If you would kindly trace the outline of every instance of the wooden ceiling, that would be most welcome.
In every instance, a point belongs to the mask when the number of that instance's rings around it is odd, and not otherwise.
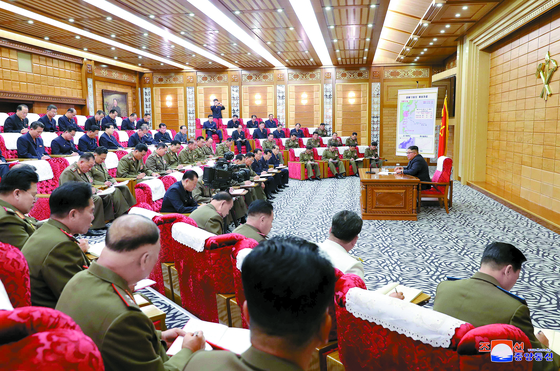
[[[502,1],[448,0],[439,8],[429,0],[310,0],[333,65],[362,67],[377,63],[397,62],[438,64],[456,51],[457,39]],[[80,0],[10,0],[11,4],[132,47],[196,69],[222,69],[226,66],[148,31],[137,25]],[[234,36],[226,29],[191,4],[196,0],[108,0],[113,4],[185,40],[242,69],[271,68],[272,64]],[[323,66],[289,0],[211,0],[214,5],[284,65],[291,68]],[[4,10],[0,10],[0,28],[41,39],[48,37],[50,42],[80,49],[109,58],[155,70],[178,70],[178,68],[148,57],[114,47],[98,40],[94,36],[77,38],[75,33]],[[413,36],[419,37],[415,42]]]

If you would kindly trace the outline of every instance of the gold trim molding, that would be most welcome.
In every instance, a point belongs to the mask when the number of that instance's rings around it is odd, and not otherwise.
[[[0,91],[0,99],[21,101],[26,102],[32,101],[33,102],[65,103],[67,104],[82,105],[86,105],[86,100],[79,98],[64,97],[48,95],[35,94],[27,93],[20,93],[4,91]]]
[[[23,44],[5,39],[0,39],[0,46],[17,50],[49,57],[52,58],[72,62],[81,65],[83,60],[80,58],[64,54],[58,53],[52,51]]]

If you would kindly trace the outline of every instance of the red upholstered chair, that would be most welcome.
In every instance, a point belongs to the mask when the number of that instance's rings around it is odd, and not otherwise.
[[[177,182],[177,179],[174,177],[170,175],[167,175],[160,178],[164,184],[165,190],[167,191],[171,185],[172,185]]]
[[[0,280],[3,284],[5,288],[11,303],[14,308],[20,307],[31,306],[30,293],[30,281],[28,265],[26,259],[18,248],[8,244],[0,242]]]
[[[453,190],[451,176],[453,160],[452,159],[444,156],[440,156],[437,161],[437,168],[432,178],[432,182],[420,182],[420,184],[428,184],[432,185],[432,188],[425,190],[421,190],[420,195],[419,194],[420,200],[431,199],[438,199],[440,206],[444,205],[447,213],[449,213],[449,207],[452,203],[452,194]]]
[[[128,152],[124,150],[118,150],[115,152],[119,160],[119,162],[122,158],[123,157],[128,154]]]
[[[37,200],[29,213],[29,215],[39,220],[44,220],[50,218],[49,196],[55,188],[56,189],[59,185],[59,179],[61,174],[69,165],[68,160],[64,158],[52,158],[47,160],[51,166],[53,173],[53,178],[49,180],[41,181],[37,184],[38,196]]]
[[[175,266],[178,272],[182,306],[200,319],[218,323],[217,294],[226,294],[235,292],[232,272],[231,255],[232,247],[238,242],[247,238],[241,235],[232,233],[209,238],[206,242],[203,251],[199,252],[180,243],[174,244]]]
[[[162,263],[170,262],[174,262],[174,251],[173,244],[178,243],[172,238],[171,231],[173,224],[180,222],[186,223],[197,227],[196,221],[182,214],[169,214],[156,216],[152,220],[158,227],[160,231],[160,239],[161,249],[158,257],[158,261],[155,266],[149,277],[156,282],[155,288],[165,296],[165,292],[162,269]]]
[[[297,155],[293,148],[289,150],[289,159],[288,163],[289,177],[293,179],[304,180],[308,178],[307,174],[307,170],[304,164],[299,162],[299,153],[304,151],[305,149],[301,148],[297,149]]]
[[[18,158],[17,151],[18,150],[7,150],[4,139],[2,135],[0,135],[0,149],[2,152],[3,156],[7,159]]]
[[[23,307],[8,311],[0,311],[0,367],[5,370],[60,370],[103,371],[104,367],[100,352],[94,342],[84,334],[71,318],[63,313],[50,308],[36,307]]]
[[[309,128],[301,128],[304,134],[304,137],[311,137],[311,135],[309,131]]]
[[[147,184],[139,183],[135,185],[135,195],[138,204],[142,202],[146,203],[150,206],[153,211],[159,212],[162,206],[163,198],[156,201],[153,201],[151,188]]]
[[[524,348],[531,347],[528,339],[520,330],[512,326],[500,324],[480,327],[475,329],[471,324],[460,321],[446,315],[368,291],[360,278],[352,274],[346,274],[338,279],[335,288],[335,306],[336,310],[339,356],[347,371],[364,370],[473,370],[531,370],[531,362],[515,362],[502,365],[491,362],[489,353],[478,353],[479,343],[488,339],[507,339],[524,343]],[[374,305],[380,310],[364,313],[363,306]],[[430,329],[429,333],[438,336],[428,340],[421,328]],[[433,323],[438,323],[440,328],[429,326]],[[372,317],[381,316],[382,320]]]
[[[244,316],[243,311],[243,305],[245,301],[245,297],[241,275],[240,264],[238,264],[238,255],[241,251],[246,249],[251,250],[258,245],[257,241],[248,237],[247,239],[239,241],[232,249],[231,255],[233,275],[234,280],[236,300],[241,312],[242,322],[243,328],[249,328],[248,324]],[[245,257],[247,252],[242,253],[242,256]]]

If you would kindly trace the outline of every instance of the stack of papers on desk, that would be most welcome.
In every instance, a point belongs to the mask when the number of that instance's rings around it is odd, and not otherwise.
[[[389,295],[395,291],[403,293],[405,302],[411,302],[415,299],[421,294],[422,294],[422,290],[414,288],[407,287],[393,282],[386,285],[375,291],[376,292],[385,295]]]

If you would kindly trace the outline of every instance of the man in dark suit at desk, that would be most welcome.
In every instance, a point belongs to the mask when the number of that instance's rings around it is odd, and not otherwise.
[[[105,115],[103,111],[102,110],[98,110],[95,114],[95,115],[87,119],[84,126],[85,131],[89,131],[92,126],[97,126],[98,128],[102,128],[101,123]]]
[[[238,115],[233,115],[232,120],[229,120],[227,124],[227,128],[236,128],[241,125],[242,125],[238,118]]]
[[[148,135],[147,137],[148,130],[145,126],[140,129],[137,130],[137,132],[130,136],[128,142],[128,147],[134,147],[138,144],[140,143],[144,144],[149,145],[153,144],[151,139]]]
[[[277,128],[272,133],[275,139],[279,139],[284,138],[286,137],[284,132],[282,123],[279,123]]]
[[[110,125],[108,124],[114,125],[115,129],[118,129],[117,122],[116,124],[116,119],[117,113],[118,113],[116,109],[111,109],[108,115],[103,118],[101,122],[101,127],[103,130],[105,126]]]
[[[208,121],[204,122],[202,129],[205,130],[207,139],[212,137],[213,133],[214,134],[218,135],[220,143],[223,139],[221,131],[218,131],[217,125],[212,115],[208,115]]]
[[[269,119],[265,121],[265,127],[268,128],[276,128],[277,126],[276,122],[273,119],[273,114],[269,114],[268,118]]]
[[[162,203],[161,212],[190,213],[197,209],[198,206],[192,195],[192,192],[196,186],[198,181],[198,175],[194,170],[189,170],[184,173],[181,181],[174,183],[166,192]]]
[[[250,120],[246,122],[246,127],[249,128],[258,128],[258,124],[257,117],[256,115],[252,115]]]
[[[262,122],[259,124],[259,128],[253,131],[253,135],[252,135],[254,139],[267,139],[268,133],[266,129],[265,128],[265,124],[266,123]]]
[[[213,105],[210,108],[212,112],[212,117],[214,118],[218,118],[218,119],[222,118],[222,111],[225,110],[225,106],[221,105],[223,104],[219,102],[218,99],[214,99],[213,101]]]
[[[297,123],[296,124],[295,128],[290,131],[290,135],[291,135],[295,134],[297,138],[304,138],[304,133],[302,129],[301,128],[301,124]]]
[[[162,142],[163,143],[171,143],[172,140],[169,134],[166,130],[167,130],[167,128],[166,124],[160,122],[159,126],[159,130],[154,136],[154,140],[155,144]]]
[[[136,121],[137,117],[136,113],[132,113],[129,117],[123,120],[121,124],[121,130],[136,130]]]
[[[150,123],[151,118],[151,114],[149,113],[145,113],[144,118],[137,121],[136,125],[136,129],[140,129],[143,125],[146,125],[148,129],[149,128],[151,127],[151,121]]]
[[[80,137],[78,144],[78,149],[83,152],[93,152],[98,146],[97,139],[99,131],[99,127],[93,124],[85,134]]]
[[[52,155],[82,155],[83,152],[77,149],[74,143],[74,137],[76,132],[73,128],[69,128],[59,136],[51,141]],[[85,133],[84,136],[88,136]]]
[[[275,168],[283,163],[283,159],[281,154],[279,152],[279,148],[276,144],[272,149],[268,149],[264,150],[263,158],[266,162],[266,166],[271,165]],[[281,169],[280,174],[275,174],[275,178],[279,185],[279,188],[282,189],[288,187],[289,177],[289,173],[288,169]]]
[[[57,108],[56,106],[51,104],[47,107],[47,111],[45,116],[41,117],[38,121],[44,124],[44,132],[56,132],[57,130],[56,120],[53,118],[56,116],[57,112]]]
[[[73,127],[77,131],[83,132],[84,130],[80,127],[77,124],[75,120],[76,112],[77,111],[73,108],[69,108],[65,114],[58,119],[58,127],[59,131],[66,131],[68,128]]]
[[[241,153],[242,147],[244,145],[246,149],[246,153],[249,153],[252,149],[248,139],[246,139],[245,134],[246,133],[242,130],[241,126],[238,126],[236,130],[232,134],[232,138],[237,147],[239,153]]]
[[[122,146],[113,135],[115,129],[114,125],[110,124],[105,127],[105,131],[101,136],[99,139],[99,145],[104,147],[110,150],[124,149]]]
[[[28,106],[24,105],[25,104],[21,104],[17,106],[16,113],[6,118],[4,125],[4,133],[16,133],[27,134],[28,130],[29,123],[26,117],[28,113]]]
[[[267,161],[262,161],[263,157],[263,153],[262,149],[254,149],[254,156],[255,160],[251,166],[253,171],[259,176],[264,173],[267,173],[268,169],[268,165]],[[274,194],[278,193],[278,185],[274,177],[266,177],[265,188],[265,192],[269,193]]]
[[[40,137],[43,132],[44,126],[41,122],[36,121],[31,124],[27,133],[21,136],[17,140],[17,152],[19,158],[29,158],[41,160],[45,160],[51,157],[46,153],[43,141]]]
[[[406,155],[409,161],[408,165],[405,167],[396,168],[395,171],[398,174],[402,174],[411,175],[417,177],[422,181],[431,182],[428,165],[423,156],[418,153],[419,150],[417,146],[410,146],[406,151]],[[431,188],[431,185],[422,185],[421,188],[422,190]]]

